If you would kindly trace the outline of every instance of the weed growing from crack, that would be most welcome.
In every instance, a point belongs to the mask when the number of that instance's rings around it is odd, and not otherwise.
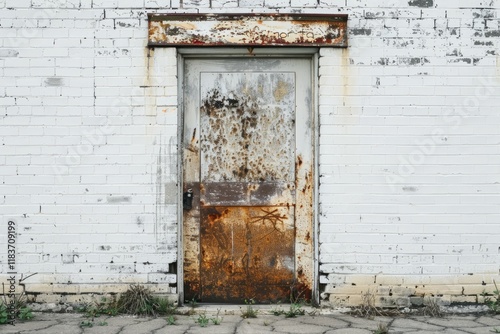
[[[429,297],[424,300],[424,306],[422,309],[422,314],[426,316],[437,317],[443,317],[444,315],[440,307],[436,298],[433,298]]]
[[[154,300],[154,304],[156,311],[159,315],[171,315],[175,313],[177,308],[176,307],[174,303],[168,299],[167,298],[155,297]]]
[[[350,313],[352,315],[372,319],[376,316],[396,316],[402,313],[397,309],[383,309],[376,306],[375,299],[375,295],[369,289],[366,293],[362,294],[362,301],[360,306],[354,307]]]
[[[246,305],[246,308],[244,312],[242,309],[242,318],[257,318],[257,316],[258,310],[257,310],[253,308],[253,304],[255,304],[255,300],[252,298],[248,299],[245,299],[244,301]]]
[[[135,315],[147,315],[151,316],[162,315],[167,315],[175,313],[176,309],[174,303],[165,298],[155,297],[149,289],[140,285],[131,285],[129,289],[121,296],[117,303],[117,306],[120,313],[123,313]]]
[[[189,303],[190,307],[194,309],[195,308],[197,307],[197,301],[195,297],[194,296],[191,300],[187,301]]]
[[[197,323],[201,326],[199,327],[207,327],[208,324],[210,320],[211,319],[207,318],[205,314],[200,314],[197,319],[196,322]]]
[[[129,289],[122,295],[118,301],[118,307],[122,312],[134,315],[155,315],[154,302],[154,298],[150,290],[144,286],[138,285],[131,285]]]
[[[90,328],[94,326],[94,323],[92,319],[92,321],[86,320],[88,321],[83,321],[79,323],[80,328]]]
[[[196,314],[195,308],[198,306],[196,298],[197,297],[193,297],[190,301],[186,300],[185,302],[189,304],[190,309],[184,313],[187,315],[192,315]]]
[[[367,292],[362,295],[362,301],[361,305],[355,308],[354,307],[353,314],[355,315],[366,318],[372,318],[375,316],[379,316],[383,315],[381,311],[378,307],[375,306],[375,296],[369,289]]]
[[[173,315],[171,315],[166,318],[167,324],[168,325],[175,325],[176,319]]]
[[[3,287],[3,300],[0,300],[0,325],[8,323],[9,321],[13,321],[15,319],[9,318],[9,313],[15,318],[22,320],[30,320],[34,318],[32,311],[27,305],[27,300],[24,291],[22,293],[15,295],[8,301],[7,299],[7,295],[5,292],[5,287],[2,283]]]
[[[219,316],[220,312],[220,309],[218,309],[215,318],[212,318],[210,319],[214,325],[220,325],[222,323],[223,317],[221,317]]]
[[[282,306],[278,304],[275,308],[271,310],[271,314],[276,315],[274,316],[279,316],[284,314],[285,312],[282,308]]]
[[[373,330],[373,334],[387,334],[389,333],[389,329],[388,325],[383,323],[379,323],[377,328],[374,332]]]
[[[18,316],[20,320],[30,320],[34,318],[34,316],[31,309],[27,307],[24,307],[20,309]]]
[[[109,301],[106,297],[102,297],[100,301],[96,301],[85,304],[78,311],[85,313],[85,317],[93,319],[102,315],[106,315],[113,316],[118,315],[119,311],[115,297],[113,296]]]
[[[284,312],[285,318],[294,318],[300,315],[304,315],[306,310],[302,309],[302,305],[299,303],[292,303],[290,306],[289,310],[286,312]]]
[[[276,306],[271,312],[275,316],[285,315],[285,318],[294,318],[300,315],[305,315],[305,310],[301,308],[304,304],[308,304],[307,299],[303,297],[306,291],[305,289],[300,289],[297,284],[290,285],[290,293],[289,298],[290,304],[288,312],[281,308],[281,305]]]
[[[8,321],[8,312],[7,308],[3,302],[1,303],[0,304],[0,325],[2,324],[6,324]]]
[[[493,296],[491,297],[485,292],[483,290],[482,296],[484,297],[484,301],[491,311],[496,314],[500,314],[500,291],[495,281],[493,281],[495,288],[493,292]]]

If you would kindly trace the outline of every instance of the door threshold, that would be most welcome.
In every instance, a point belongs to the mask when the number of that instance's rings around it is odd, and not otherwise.
[[[193,314],[222,315],[234,315],[241,316],[247,309],[247,304],[228,304],[206,303],[198,303],[194,308],[186,304],[176,309],[179,314],[188,314],[195,315]],[[275,313],[281,311],[286,312],[290,310],[291,304],[285,304],[277,303],[275,304],[252,304],[251,307],[257,312],[257,316],[262,315],[275,315]],[[308,305],[300,307],[306,312],[304,313],[309,315],[326,314],[331,314],[332,308],[324,309],[320,307],[313,307]]]

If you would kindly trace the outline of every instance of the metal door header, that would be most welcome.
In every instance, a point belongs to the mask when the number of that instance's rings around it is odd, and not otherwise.
[[[347,22],[348,16],[344,14],[325,15],[289,14],[227,14],[223,15],[213,14],[196,15],[190,14],[148,14],[148,46],[245,46],[249,47],[262,46],[296,46],[347,47]]]

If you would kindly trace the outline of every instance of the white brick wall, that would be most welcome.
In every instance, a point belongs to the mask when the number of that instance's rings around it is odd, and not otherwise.
[[[335,303],[356,303],[367,290],[377,291],[383,303],[408,303],[409,296],[442,295],[445,301],[469,301],[484,289],[490,289],[493,278],[500,281],[499,209],[500,177],[500,118],[497,114],[500,103],[500,1],[398,0],[375,3],[364,0],[281,0],[244,1],[164,0],[124,1],[110,0],[34,1],[0,0],[0,208],[2,219],[1,244],[6,244],[6,221],[13,219],[18,223],[18,272],[26,275],[37,273],[26,281],[32,292],[117,292],[128,282],[164,283],[161,288],[175,293],[176,276],[171,270],[177,259],[177,170],[177,64],[175,48],[146,49],[148,12],[234,13],[289,12],[349,14],[349,49],[324,49],[320,50],[319,71],[319,160],[320,285],[323,299]],[[0,253],[2,272],[6,272],[6,252]]]

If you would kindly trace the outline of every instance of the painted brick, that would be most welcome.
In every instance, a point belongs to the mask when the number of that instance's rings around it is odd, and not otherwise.
[[[438,8],[427,1],[396,0],[380,3],[352,0],[182,1],[150,0],[136,1],[95,0],[82,2],[6,1],[5,6],[14,8],[2,14],[0,65],[0,105],[5,106],[0,137],[0,180],[2,194],[0,214],[18,217],[24,232],[18,241],[24,243],[20,266],[28,272],[38,272],[32,282],[46,300],[57,300],[51,293],[121,292],[128,282],[176,284],[176,275],[150,273],[168,270],[168,264],[177,260],[177,197],[157,192],[158,185],[177,193],[177,60],[175,48],[145,49],[146,8],[177,12],[202,12],[211,6],[216,12],[296,12],[309,13],[336,12],[349,14],[349,49],[319,49],[320,175],[320,283],[326,285],[321,297],[329,303],[351,305],[361,302],[361,293],[374,286],[378,303],[410,303],[409,294],[444,294],[443,302],[472,302],[498,278],[498,237],[493,227],[498,221],[498,140],[500,83],[497,79],[498,11],[481,1],[441,1]],[[168,149],[171,153],[165,157],[173,167],[161,166],[164,173],[157,182],[159,152]],[[107,197],[131,197],[127,203],[107,203]],[[162,213],[157,213],[157,195],[162,197]],[[133,274],[133,262],[139,258],[142,263]],[[168,235],[154,234],[160,228],[168,231]],[[56,289],[42,285],[47,282],[58,284]],[[115,267],[109,265],[110,257],[116,257]]]

